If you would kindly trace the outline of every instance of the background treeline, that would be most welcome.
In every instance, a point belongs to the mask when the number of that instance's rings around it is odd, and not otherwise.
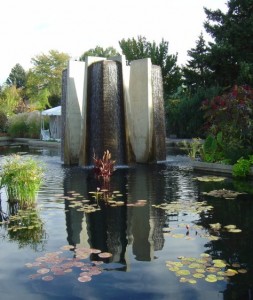
[[[239,90],[242,98],[238,105],[243,106],[245,114],[241,113],[240,117],[247,115],[247,130],[251,130],[252,116],[249,105],[251,96],[248,92],[253,84],[253,0],[228,0],[226,12],[204,8],[206,19],[202,28],[211,36],[212,42],[206,42],[201,31],[194,48],[188,50],[188,60],[184,66],[179,66],[177,62],[177,54],[169,54],[169,42],[164,40],[159,43],[149,41],[141,35],[136,38],[122,39],[119,43],[121,53],[112,47],[104,49],[99,46],[84,52],[79,59],[83,61],[87,55],[107,57],[124,54],[129,64],[133,60],[150,57],[153,64],[161,66],[163,79],[164,97],[166,112],[167,136],[174,135],[181,138],[205,137],[211,133],[215,135],[214,124],[214,117],[219,112],[228,112],[230,102],[226,101],[226,106],[213,105],[213,101],[219,97],[227,98],[236,96],[235,90]],[[61,78],[63,69],[65,69],[70,58],[68,54],[51,49],[47,54],[40,54],[31,59],[32,67],[26,72],[20,64],[16,64],[12,69],[6,81],[0,88],[0,132],[6,132],[13,116],[19,113],[25,113],[37,110],[41,110],[59,105],[61,100]],[[228,119],[236,113],[236,108]],[[251,139],[251,133],[246,138]],[[237,135],[242,138],[243,133]]]

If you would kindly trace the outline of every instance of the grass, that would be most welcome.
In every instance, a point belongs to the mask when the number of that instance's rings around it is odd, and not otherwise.
[[[23,157],[19,155],[11,155],[7,157],[7,158],[2,168],[2,171],[0,175],[1,179],[1,185],[5,187],[8,197],[8,201],[11,203],[18,203],[19,208],[23,209],[33,207],[35,204],[37,193],[42,183],[44,171],[43,167],[40,163],[29,157]]]

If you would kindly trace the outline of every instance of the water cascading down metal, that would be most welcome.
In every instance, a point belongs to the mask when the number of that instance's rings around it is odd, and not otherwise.
[[[94,153],[100,159],[105,151],[109,149],[118,166],[133,163],[147,163],[166,159],[165,134],[165,122],[162,77],[160,67],[152,65],[150,58],[132,61],[130,66],[126,64],[125,56],[121,56],[109,59],[93,57],[87,57],[85,62],[75,61],[69,61],[68,68],[63,72],[62,97],[62,159],[66,165],[78,164],[82,166],[88,166],[93,164]]]
[[[127,164],[125,146],[125,119],[123,94],[122,77],[121,65],[119,62],[103,60],[103,61],[97,62],[89,66],[88,71],[87,107],[87,133],[86,137],[87,157],[87,165],[92,164],[92,158],[94,154],[101,159],[105,150],[109,149],[113,158],[117,158],[117,164]]]

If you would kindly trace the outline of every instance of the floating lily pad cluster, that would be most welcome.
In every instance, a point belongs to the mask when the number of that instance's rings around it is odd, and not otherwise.
[[[225,180],[226,179],[225,177],[215,176],[203,176],[199,177],[196,177],[192,179],[204,182],[220,182]]]
[[[111,206],[120,206],[125,204],[124,201],[118,199],[123,197],[123,194],[120,193],[120,191],[111,191],[107,189],[101,189],[101,191],[98,187],[97,191],[92,191],[88,193],[92,194],[92,198],[93,198],[98,201],[98,200],[102,200],[107,204]]]
[[[176,274],[180,278],[179,281],[182,282],[186,282],[192,284],[196,284],[198,280],[204,280],[208,282],[228,281],[230,277],[240,274],[247,273],[247,269],[243,268],[245,267],[239,263],[235,263],[231,265],[224,260],[220,259],[213,259],[210,255],[206,253],[202,253],[199,258],[189,257],[183,257],[185,256],[178,257],[178,261],[166,261],[166,265],[168,269]]]
[[[51,281],[60,276],[69,274],[78,269],[78,275],[77,280],[80,282],[87,282],[92,280],[92,276],[101,274],[104,269],[100,266],[104,263],[102,259],[106,259],[111,258],[112,254],[108,252],[102,252],[98,249],[87,248],[83,247],[75,248],[74,250],[74,246],[66,245],[62,247],[61,246],[60,251],[47,253],[44,256],[36,258],[36,260],[32,263],[28,263],[24,266],[31,269],[36,268],[36,273],[29,275],[29,278],[32,279],[40,278],[44,281]],[[97,255],[100,260],[96,260],[90,261],[88,259],[92,253],[93,254]],[[72,258],[64,255],[65,251],[69,251],[70,249],[74,254]]]
[[[125,204],[125,201],[122,200],[123,194],[116,190],[111,192],[107,189],[98,189],[97,191],[93,191],[89,192],[92,198],[93,199],[88,199],[84,198],[81,194],[74,191],[69,191],[67,197],[62,194],[56,194],[55,197],[62,200],[66,200],[70,202],[68,206],[69,208],[73,208],[78,211],[82,211],[86,213],[92,213],[101,210],[100,205],[102,200],[104,204],[105,204],[111,207],[117,207],[126,205],[130,207],[142,207],[147,204],[147,200],[138,200],[133,203],[129,203]]]
[[[218,190],[213,190],[209,192],[204,192],[201,194],[214,197],[219,198],[231,199],[235,199],[238,196],[242,194],[244,194],[246,193],[242,193],[230,190],[222,189]]]
[[[183,238],[187,240],[194,240],[197,238],[195,237],[201,238],[205,238],[212,241],[220,239],[220,237],[219,236],[208,233],[206,231],[204,227],[200,225],[192,224],[181,223],[177,225],[179,226],[174,227],[172,226],[163,228],[164,236],[175,238]],[[182,232],[182,228],[185,228],[185,232],[183,234]]]
[[[195,202],[191,201],[187,202],[176,202],[174,201],[169,203],[164,203],[157,205],[152,205],[153,207],[165,210],[167,214],[179,214],[183,212],[198,214],[202,212],[206,212],[212,210],[214,206],[208,205],[206,201],[200,202]]]
[[[100,206],[99,205],[99,200],[103,199],[104,195],[109,191],[107,190],[98,190],[100,191],[89,192],[89,194],[91,194],[93,199],[92,200],[84,198],[81,194],[74,191],[70,191],[68,192],[68,196],[60,195],[54,195],[60,199],[64,199],[70,202],[71,203],[67,206],[70,208],[74,208],[78,211],[82,211],[86,213],[92,213],[101,210]],[[122,201],[118,198],[124,196],[118,191],[113,191],[111,197],[107,199],[106,204],[107,204],[111,206],[121,206],[125,204],[124,201]]]
[[[221,229],[228,231],[226,232],[235,233],[240,233],[242,230],[236,227],[238,226],[231,224],[232,225],[228,225],[221,227],[223,226],[219,223],[215,223],[213,224],[209,224],[211,229],[216,231],[223,230]]]

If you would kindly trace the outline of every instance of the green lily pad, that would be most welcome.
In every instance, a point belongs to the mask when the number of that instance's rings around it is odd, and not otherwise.
[[[237,228],[236,227],[236,225],[227,225],[223,227],[228,230],[233,229]]]
[[[191,274],[189,270],[183,269],[179,270],[176,272],[176,273],[181,276],[191,275],[189,274]]]
[[[197,177],[193,179],[204,182],[220,182],[225,180],[226,179],[225,177],[211,176],[204,176],[200,177]]]
[[[200,278],[204,278],[206,276],[202,273],[195,273],[194,272],[193,277],[200,279]]]
[[[205,273],[206,272],[204,268],[199,268],[195,270],[197,271],[195,272],[200,273]]]
[[[217,278],[216,275],[210,274],[208,275],[207,276],[205,279],[207,282],[217,282]]]
[[[237,269],[238,273],[244,274],[248,272],[247,271],[246,269],[238,269],[238,271]]]
[[[242,230],[238,228],[234,228],[236,229],[229,229],[228,232],[233,233],[238,233],[242,232]]]
[[[189,279],[188,282],[192,284],[196,284],[198,282],[194,279]]]

